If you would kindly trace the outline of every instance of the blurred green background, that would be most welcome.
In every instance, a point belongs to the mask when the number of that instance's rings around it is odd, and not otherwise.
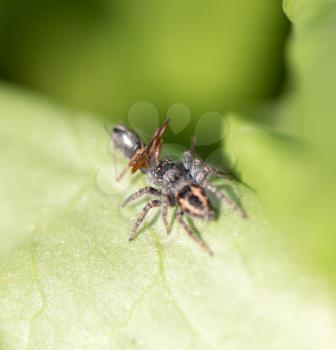
[[[228,109],[243,108],[275,96],[281,90],[284,80],[284,46],[289,24],[281,8],[281,1],[257,0],[252,2],[244,0],[212,0],[208,1],[174,0],[169,1],[95,0],[70,1],[62,0],[38,1],[2,0],[0,6],[0,71],[3,78],[42,92],[71,106],[101,113],[113,119],[121,119],[132,104],[143,100],[151,102],[163,112],[173,103],[181,102],[191,108],[194,115],[214,110],[222,112]]]

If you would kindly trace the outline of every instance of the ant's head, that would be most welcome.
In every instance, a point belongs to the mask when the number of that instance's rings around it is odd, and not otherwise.
[[[131,159],[137,151],[143,148],[143,144],[139,136],[133,131],[129,129],[122,125],[118,125],[112,128],[111,134],[113,142],[116,148],[120,150],[128,159]]]

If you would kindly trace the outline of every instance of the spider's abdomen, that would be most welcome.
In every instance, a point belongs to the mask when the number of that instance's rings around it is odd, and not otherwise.
[[[191,184],[187,184],[179,190],[176,196],[176,199],[182,211],[188,214],[193,217],[201,218],[206,219],[212,219],[214,216],[214,212],[211,204],[203,188],[197,185]]]

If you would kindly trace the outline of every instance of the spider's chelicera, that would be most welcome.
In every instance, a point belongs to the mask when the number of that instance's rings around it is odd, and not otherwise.
[[[167,119],[161,128],[157,129],[147,146],[135,132],[122,125],[115,126],[111,131],[112,138],[114,145],[130,161],[117,179],[120,180],[130,168],[133,173],[139,169],[147,178],[150,185],[140,189],[126,198],[122,206],[144,195],[149,195],[156,198],[148,202],[143,208],[133,225],[129,240],[136,238],[139,226],[143,221],[151,208],[161,207],[162,217],[168,235],[169,234],[168,213],[168,208],[177,206],[177,220],[189,236],[208,254],[212,255],[212,250],[186,222],[184,216],[206,220],[214,219],[214,210],[209,197],[209,192],[235,209],[240,216],[245,217],[245,213],[223,192],[207,181],[208,177],[213,174],[227,176],[194,155],[194,147],[183,153],[183,161],[170,159],[169,157],[162,159],[160,157],[162,142],[162,136],[168,125]]]

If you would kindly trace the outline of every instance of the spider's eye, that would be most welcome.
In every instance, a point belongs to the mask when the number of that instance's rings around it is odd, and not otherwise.
[[[181,209],[185,212],[191,216],[206,219],[212,219],[214,216],[214,212],[210,202],[203,188],[199,186],[195,185],[186,185],[178,192],[177,197],[177,201]]]

